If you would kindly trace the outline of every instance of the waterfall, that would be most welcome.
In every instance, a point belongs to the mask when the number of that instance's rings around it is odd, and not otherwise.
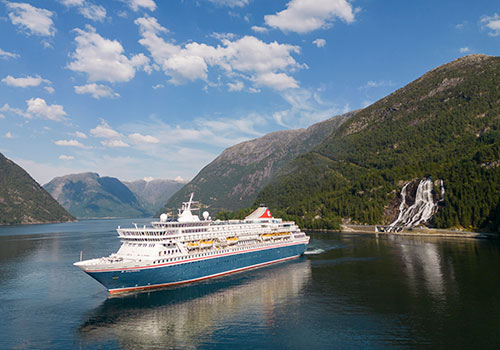
[[[433,181],[429,178],[425,178],[419,182],[415,195],[415,202],[412,204],[407,203],[409,197],[408,186],[413,182],[411,181],[405,184],[401,191],[401,196],[402,200],[399,209],[398,218],[388,226],[387,231],[392,232],[399,230],[402,228],[410,228],[429,221],[438,209],[437,203],[443,200],[445,191],[443,181],[440,179],[440,185],[441,189],[440,194],[440,199],[436,202],[434,202],[433,195]]]

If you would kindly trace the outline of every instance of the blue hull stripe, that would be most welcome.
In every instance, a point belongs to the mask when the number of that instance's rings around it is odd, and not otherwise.
[[[89,275],[105,286],[111,294],[135,290],[155,288],[197,281],[218,276],[261,266],[294,258],[300,256],[306,249],[306,243],[282,245],[271,248],[237,252],[204,258],[181,261],[171,265],[144,267],[134,269],[87,271]]]

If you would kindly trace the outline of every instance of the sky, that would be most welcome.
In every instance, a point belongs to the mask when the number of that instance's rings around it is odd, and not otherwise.
[[[20,165],[42,185],[57,176],[90,171],[124,180],[161,178],[190,180],[227,147],[279,130],[303,128],[341,113],[365,107],[438,66],[468,54],[500,55],[500,2],[481,0],[402,1],[398,0],[164,0],[45,0],[16,2],[3,0],[0,4],[0,152]]]

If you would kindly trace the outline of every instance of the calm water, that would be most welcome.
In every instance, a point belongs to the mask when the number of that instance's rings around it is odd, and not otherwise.
[[[173,289],[109,298],[104,288],[72,265],[82,250],[85,258],[107,255],[120,247],[114,231],[117,226],[136,222],[141,225],[149,220],[97,220],[66,224],[7,227],[0,227],[0,349],[204,349],[223,348],[288,349],[413,349],[430,348],[465,349],[498,348],[500,344],[500,247],[497,241],[392,237],[377,238],[373,236],[311,233],[311,242],[306,255],[294,261]]]

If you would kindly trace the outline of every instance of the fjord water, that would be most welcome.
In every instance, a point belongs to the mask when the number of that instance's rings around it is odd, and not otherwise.
[[[224,348],[293,349],[376,349],[493,348],[500,343],[500,246],[497,241],[414,237],[359,235],[331,233],[311,233],[311,243],[305,255],[293,261],[181,287],[109,298],[103,287],[72,265],[83,251],[84,258],[103,256],[116,251],[120,245],[114,230],[117,225],[146,224],[147,219],[130,220],[92,220],[65,224],[0,227],[0,349],[161,349],[175,348],[200,349]]]

